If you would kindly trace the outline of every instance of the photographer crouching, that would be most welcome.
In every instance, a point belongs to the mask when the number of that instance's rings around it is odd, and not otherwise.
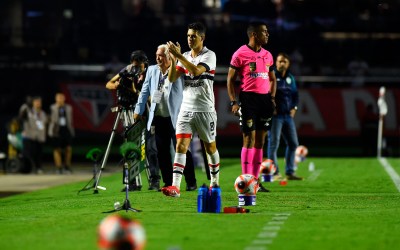
[[[130,59],[130,64],[125,67],[117,74],[106,83],[106,88],[112,90],[117,90],[117,95],[118,105],[126,109],[131,109],[133,110],[138,98],[141,89],[146,76],[146,74],[149,63],[147,56],[142,50],[137,50],[132,52]],[[146,154],[149,164],[150,172],[158,173],[159,169],[157,157],[157,149],[155,145],[155,137],[149,133],[146,142]],[[129,176],[129,191],[141,191],[141,183],[137,183],[134,177]],[[120,191],[124,192],[125,188]]]

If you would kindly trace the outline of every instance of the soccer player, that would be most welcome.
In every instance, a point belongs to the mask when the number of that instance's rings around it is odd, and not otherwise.
[[[233,114],[241,116],[241,128],[243,136],[243,144],[241,154],[242,174],[251,174],[258,178],[259,174],[259,170],[263,157],[263,148],[267,132],[270,128],[271,124],[271,120],[275,107],[276,78],[274,73],[270,68],[273,64],[273,57],[270,52],[261,47],[268,43],[269,34],[266,24],[259,22],[252,22],[248,25],[247,34],[249,39],[248,44],[241,46],[233,55],[231,60],[227,78],[227,88],[230,101],[231,111]],[[239,99],[237,102],[234,83],[239,75],[240,82],[240,90]],[[269,192],[261,186],[259,191]]]
[[[208,157],[208,161],[211,175],[211,182],[210,186],[219,185],[219,169],[220,159],[216,144],[216,135],[217,117],[215,109],[215,104],[213,86],[216,64],[216,54],[203,45],[205,39],[206,27],[201,23],[197,22],[188,25],[187,38],[188,44],[191,50],[181,54],[181,49],[179,43],[174,44],[171,41],[167,43],[170,54],[174,57],[170,68],[168,77],[170,82],[175,82],[178,77],[184,76],[184,82],[183,99],[177,122],[176,129],[177,144],[173,167],[173,182],[172,186],[162,188],[163,193],[168,196],[176,197],[180,197],[180,187],[182,176],[186,163],[186,153],[190,144],[193,133],[196,131],[203,142]]]

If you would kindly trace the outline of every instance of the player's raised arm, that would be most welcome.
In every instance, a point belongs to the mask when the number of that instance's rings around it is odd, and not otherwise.
[[[171,65],[169,69],[168,78],[169,81],[173,83],[174,82],[181,76],[182,72],[177,69],[176,66],[177,58],[177,54],[181,54],[180,51],[180,45],[178,42],[175,44],[172,42],[170,41],[166,43],[168,48],[169,54],[171,58]]]

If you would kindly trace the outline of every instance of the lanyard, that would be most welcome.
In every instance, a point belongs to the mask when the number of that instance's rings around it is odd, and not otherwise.
[[[166,79],[168,75],[167,73],[164,77],[160,71],[160,77],[158,85],[158,86],[157,90],[158,88],[159,92],[164,84],[165,79]]]

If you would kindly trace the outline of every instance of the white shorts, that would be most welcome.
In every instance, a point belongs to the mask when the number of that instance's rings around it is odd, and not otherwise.
[[[178,116],[176,128],[176,132],[177,138],[191,138],[194,132],[197,132],[201,140],[208,143],[214,142],[216,137],[217,116],[216,112],[195,112],[181,111]]]

